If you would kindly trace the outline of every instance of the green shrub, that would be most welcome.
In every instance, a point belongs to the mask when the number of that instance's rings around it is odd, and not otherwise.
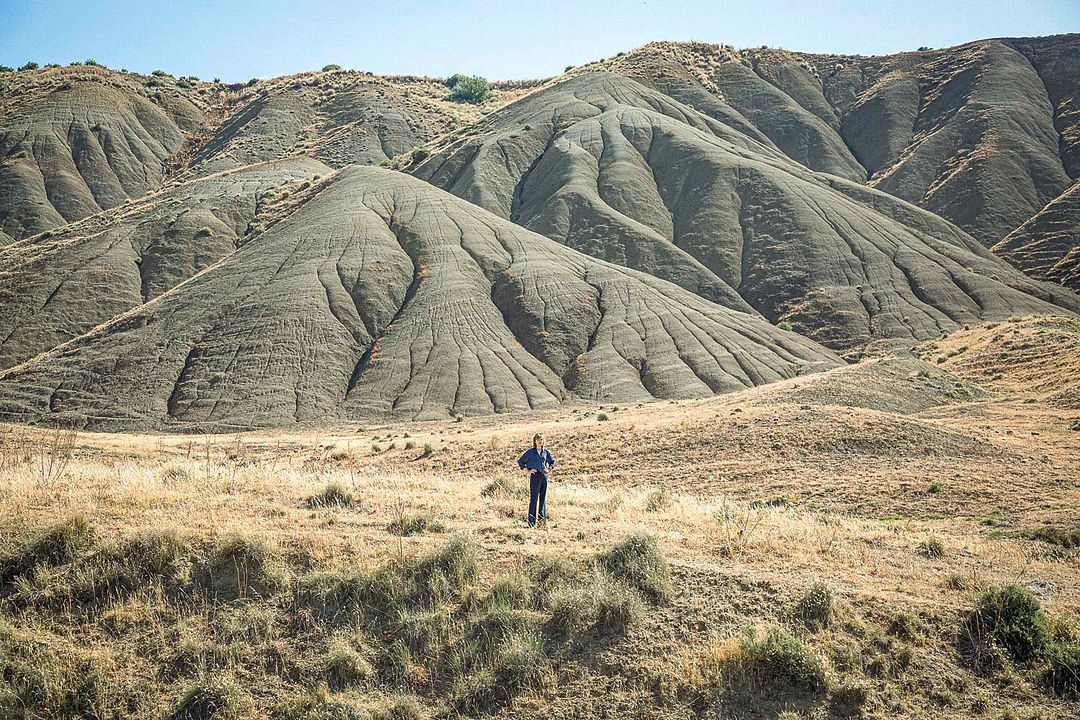
[[[796,606],[795,613],[799,620],[809,629],[814,631],[824,629],[831,624],[834,613],[834,595],[831,589],[823,583],[818,582],[812,585]]]
[[[600,422],[608,421],[609,420],[609,416],[605,413],[602,412],[597,414],[597,420]]]
[[[33,61],[29,61],[19,68],[19,71],[31,71],[39,69],[39,64]]]
[[[777,326],[781,330],[789,332],[793,331],[793,326],[791,322],[785,320],[778,323]]]
[[[818,691],[824,687],[825,675],[820,659],[810,651],[802,640],[780,628],[771,628],[762,635],[751,629],[741,639],[739,646],[744,654],[743,667],[749,676],[760,684],[782,681],[796,688],[811,691]]]
[[[300,605],[312,609],[321,617],[329,621],[355,623],[361,619],[364,613],[369,582],[368,576],[356,572],[342,571],[311,573],[300,578],[297,584],[297,599]]]
[[[1048,654],[1049,667],[1044,674],[1044,680],[1056,695],[1065,698],[1080,698],[1080,644],[1059,643],[1052,646]]]
[[[113,668],[105,666],[92,655],[88,655],[70,646],[62,646],[47,633],[20,631],[0,619],[0,717],[23,720],[66,717],[100,717],[99,712],[116,712],[115,703],[118,688],[114,687],[116,674]],[[133,703],[138,699],[133,696],[129,700]]]
[[[537,632],[525,631],[508,634],[495,649],[492,668],[501,686],[514,694],[525,687],[534,686],[540,679],[545,671],[547,660],[542,638]]]
[[[489,666],[462,676],[451,690],[451,705],[460,712],[470,714],[486,714],[505,704],[524,688],[536,686],[547,671],[548,663],[541,636],[530,629],[509,634],[503,638],[494,649]]]
[[[172,77],[172,75],[164,71],[159,69],[152,70],[151,76],[160,78],[164,77]]]
[[[633,588],[622,582],[600,574],[596,574],[579,583],[557,587],[551,591],[546,600],[548,615],[546,626],[549,632],[559,637],[570,637],[583,632],[593,630],[603,633],[621,633],[640,620],[645,611],[645,604],[640,594]]]
[[[328,64],[322,67],[322,72],[338,71],[342,69],[340,65],[336,64]]]
[[[14,72],[14,68],[10,66],[4,65],[0,65],[0,73],[9,73]]]
[[[338,482],[329,482],[320,492],[308,498],[305,505],[313,509],[331,507],[351,508],[356,505],[356,501],[352,493]]]
[[[541,556],[531,558],[527,567],[528,574],[534,585],[536,598],[540,605],[545,606],[552,592],[561,587],[565,587],[578,581],[582,575],[582,566],[563,556]]]
[[[87,550],[93,545],[96,533],[90,522],[83,515],[76,515],[52,525],[36,536],[32,538],[18,551],[0,560],[0,583],[11,581],[15,577],[32,573],[39,567],[53,567],[72,562],[81,553]]]
[[[478,660],[485,654],[489,654],[506,638],[512,635],[536,631],[539,626],[540,615],[532,610],[511,608],[504,606],[495,606],[484,610],[481,614],[475,616],[470,622],[465,636],[467,649],[473,654],[457,665],[465,672],[479,665]]]
[[[591,628],[595,624],[597,616],[596,597],[591,588],[575,586],[557,588],[551,592],[547,604],[549,614],[547,624],[548,630],[557,635],[568,637]]]
[[[467,585],[475,580],[479,572],[478,559],[478,549],[474,540],[467,536],[459,534],[454,536],[439,550],[420,558],[409,570],[417,588],[417,597],[422,600],[436,600],[443,586],[452,593],[460,593]]]
[[[602,632],[615,633],[625,632],[629,627],[638,623],[645,612],[645,605],[641,597],[637,592],[621,583],[604,583],[589,590],[595,594],[596,614],[594,626]]]
[[[1031,539],[1039,541],[1066,549],[1080,548],[1080,528],[1068,529],[1049,525],[1045,525],[1032,532],[1028,535]]]
[[[452,88],[448,99],[455,102],[462,102],[480,104],[492,97],[492,89],[490,83],[485,79],[479,76],[464,77],[456,74],[451,79],[454,83],[448,86]]]
[[[277,634],[278,611],[274,606],[254,601],[246,601],[222,608],[213,618],[211,623],[215,638],[225,643],[243,643],[247,645],[259,645],[272,641]]]
[[[518,481],[514,478],[508,475],[498,475],[486,485],[481,492],[482,496],[487,497],[527,497],[528,491],[526,484]]]
[[[434,607],[460,595],[469,584],[475,580],[479,572],[477,547],[474,540],[465,535],[455,535],[439,550],[406,563],[386,565],[367,576],[356,578],[333,594],[345,602],[353,598],[368,609],[387,617],[396,616],[403,607]]]
[[[654,603],[662,603],[669,599],[672,593],[669,567],[655,539],[649,535],[638,534],[629,537],[609,550],[598,555],[597,560],[600,566],[616,579],[623,581],[639,591],[647,599]]]
[[[202,580],[212,597],[222,600],[233,600],[246,597],[265,598],[271,596],[284,585],[284,571],[276,552],[264,541],[240,535],[233,535],[218,542],[212,550],[203,567]]]
[[[402,695],[395,698],[384,707],[375,709],[371,714],[371,720],[423,720],[425,715],[421,705],[415,697]]]
[[[430,155],[430,151],[424,147],[417,147],[412,150],[410,154],[410,164],[420,163]]]
[[[1016,661],[1026,661],[1032,659],[1047,649],[1051,635],[1048,621],[1037,598],[1027,589],[1013,585],[1001,587],[991,587],[980,596],[973,618],[978,635],[994,638]]]

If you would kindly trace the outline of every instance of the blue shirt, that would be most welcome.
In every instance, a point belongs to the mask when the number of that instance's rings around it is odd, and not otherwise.
[[[539,452],[533,447],[526,451],[521,457],[518,462],[519,468],[532,470],[546,475],[546,468],[554,466],[555,462],[553,456],[546,448]]]

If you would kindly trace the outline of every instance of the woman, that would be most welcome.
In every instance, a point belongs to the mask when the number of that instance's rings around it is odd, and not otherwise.
[[[553,467],[555,463],[553,456],[544,446],[544,436],[538,433],[533,436],[533,447],[525,452],[518,461],[519,469],[530,473],[530,500],[528,514],[528,527],[535,527],[537,518],[545,523],[547,519],[546,506],[546,493],[549,476],[548,469]]]

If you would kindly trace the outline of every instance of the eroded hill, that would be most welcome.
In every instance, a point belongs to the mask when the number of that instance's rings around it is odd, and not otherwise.
[[[967,323],[1030,312],[1048,312],[1048,302],[1072,311],[1080,306],[1072,293],[1033,281],[987,252],[962,230],[895,198],[830,175],[813,173],[767,143],[638,82],[610,72],[581,72],[498,110],[411,170],[414,174],[524,226],[584,252],[668,279],[706,298],[740,310],[752,309],[773,322],[788,322],[800,332],[834,349],[848,351],[880,338],[922,340]]]
[[[625,401],[695,396],[766,383],[839,362],[826,347],[852,358],[932,338],[966,325],[1032,313],[1074,316],[1080,300],[1068,287],[1075,254],[1076,36],[989,41],[878,58],[828,56],[700,44],[656,43],[543,80],[499,84],[481,104],[452,102],[444,80],[380,76],[337,68],[233,85],[156,73],[149,77],[85,66],[5,73],[0,136],[0,356],[5,413],[20,420],[108,427],[251,427],[369,416],[416,418],[529,409],[583,398]],[[373,164],[405,169],[471,204],[391,171],[356,171]],[[403,226],[394,207],[406,207],[420,220]],[[993,247],[1033,279],[982,247]]]
[[[659,279],[590,258],[521,228],[423,182],[389,170],[351,166],[313,184],[293,212],[211,268],[161,296],[76,339],[0,375],[0,413],[21,422],[61,421],[95,429],[177,426],[261,427],[369,416],[423,418],[541,408],[575,398],[624,402],[725,392],[835,366],[840,359],[817,344],[753,316],[715,305]]]

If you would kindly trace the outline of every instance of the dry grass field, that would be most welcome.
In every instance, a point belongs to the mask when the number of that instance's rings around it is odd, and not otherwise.
[[[1078,718],[1077,658],[1080,639],[1080,404],[1080,322],[1062,318],[1027,318],[958,332],[908,353],[715,398],[624,407],[582,405],[524,416],[221,436],[102,435],[4,426],[0,432],[0,717],[345,718],[511,717],[592,718]],[[513,465],[535,431],[545,432],[558,462],[549,493],[550,523],[533,531],[524,526],[527,483]]]

